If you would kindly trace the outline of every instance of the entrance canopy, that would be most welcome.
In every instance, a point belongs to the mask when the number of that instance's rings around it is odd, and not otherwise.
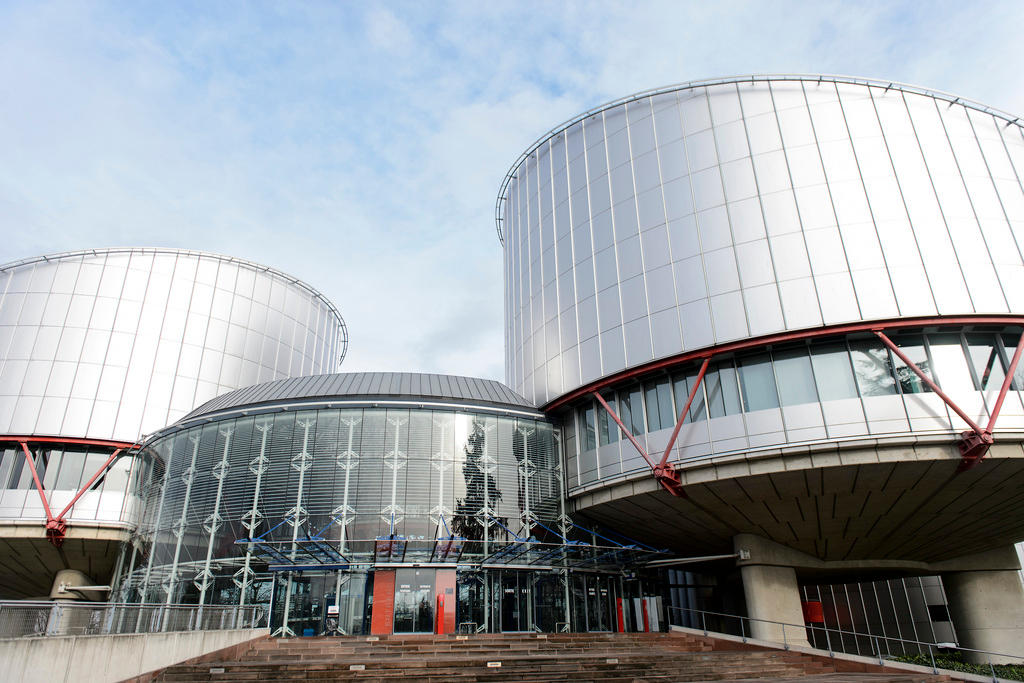
[[[270,541],[243,538],[235,542],[251,553],[254,560],[266,562],[270,571],[334,570],[427,564],[456,566],[469,568],[586,569],[613,571],[636,568],[653,560],[667,558],[669,553],[638,545],[599,545],[578,541],[542,542],[534,538],[496,541],[472,540],[456,536],[435,539],[409,538],[394,535],[365,540],[347,540],[343,548],[321,537],[304,537],[291,541]]]

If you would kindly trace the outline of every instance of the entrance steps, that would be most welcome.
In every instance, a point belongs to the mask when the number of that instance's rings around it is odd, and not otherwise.
[[[741,681],[829,681],[833,683],[919,683],[950,680],[946,677],[901,672],[869,674],[838,673],[830,661],[800,653],[765,649],[714,649],[715,639],[677,633],[643,634],[538,634],[453,636],[437,635],[360,637],[268,638],[253,641],[247,650],[218,662],[217,657],[179,664],[155,673],[151,680],[164,682],[359,681],[363,683],[513,681],[520,683],[547,683],[553,681],[632,683],[636,681]]]

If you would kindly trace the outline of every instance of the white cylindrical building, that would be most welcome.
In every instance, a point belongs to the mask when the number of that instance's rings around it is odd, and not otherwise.
[[[347,329],[337,309],[314,288],[277,270],[238,259],[192,251],[144,248],[90,250],[44,256],[0,266],[0,517],[4,531],[0,536],[9,557],[31,556],[37,559],[29,572],[14,563],[0,563],[0,598],[47,596],[55,572],[70,569],[86,573],[96,582],[108,580],[123,553],[118,552],[137,527],[144,493],[163,485],[164,463],[131,449],[144,435],[164,427],[215,396],[255,383],[337,370],[347,347]]]
[[[258,264],[200,252],[165,249],[107,249],[51,255],[0,265],[0,434],[85,437],[133,442],[141,435],[162,428],[218,394],[263,381],[337,370],[346,348],[347,332],[339,311],[316,290],[295,278]]]
[[[614,528],[631,529],[641,541],[696,555],[739,553],[749,615],[772,613],[774,622],[801,618],[797,580],[814,583],[827,575],[856,579],[870,568],[885,576],[1014,571],[1007,554],[976,559],[1024,539],[1024,516],[1017,503],[1017,478],[1024,475],[1024,374],[1014,351],[1024,347],[1024,132],[1019,118],[955,96],[904,85],[844,77],[780,75],[698,81],[631,95],[583,113],[548,132],[515,161],[499,192],[495,213],[504,250],[507,383],[562,423],[569,508]],[[764,578],[781,567],[792,585],[767,591]],[[994,629],[1020,634],[1009,612],[993,617]],[[1004,645],[984,634],[973,646],[997,650]]]

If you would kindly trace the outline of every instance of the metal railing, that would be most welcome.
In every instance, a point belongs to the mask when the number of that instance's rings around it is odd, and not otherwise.
[[[148,633],[256,628],[267,627],[267,610],[260,605],[228,606],[173,605],[145,603],[113,603],[57,601],[0,601],[0,638]]]
[[[738,636],[745,642],[752,638],[778,642],[781,635],[781,643],[786,651],[793,646],[806,646],[827,651],[830,658],[837,653],[863,655],[877,657],[879,665],[884,665],[887,661],[900,661],[899,657],[911,657],[915,654],[923,657],[930,663],[933,673],[938,673],[942,656],[957,652],[964,656],[964,661],[987,667],[993,681],[1005,680],[998,678],[996,668],[1010,660],[1024,661],[1024,653],[1010,654],[960,647],[953,643],[935,643],[819,626],[789,623],[696,609],[669,606],[669,625],[700,630],[706,635],[716,633]],[[777,632],[770,638],[755,636],[754,623],[769,625]],[[861,650],[861,643],[867,643],[870,650],[866,653]],[[845,648],[850,639],[856,646],[853,650]]]

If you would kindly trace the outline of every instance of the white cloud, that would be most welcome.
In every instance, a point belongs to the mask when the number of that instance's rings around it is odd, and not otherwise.
[[[1024,110],[1024,91],[1017,73],[1015,28],[1024,16],[1020,3],[955,4],[883,3],[679,3],[353,4],[226,5],[108,6],[68,2],[9,4],[0,7],[0,235],[0,261],[86,246],[156,244],[223,252],[263,262],[302,277],[335,301],[348,321],[353,339],[346,368],[440,371],[501,378],[504,369],[501,253],[493,227],[493,204],[502,176],[521,151],[550,127],[598,103],[642,89],[702,77],[751,72],[827,72],[884,77],[949,90],[1013,112]]]

